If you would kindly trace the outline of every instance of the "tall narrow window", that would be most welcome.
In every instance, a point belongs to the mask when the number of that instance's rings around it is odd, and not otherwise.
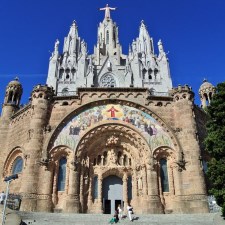
[[[161,182],[162,192],[169,192],[169,188],[168,175],[167,164],[167,160],[165,159],[161,159],[160,162],[160,170]]]
[[[116,27],[114,27],[113,30],[113,38],[114,44],[114,48],[116,48]]]
[[[109,44],[109,31],[107,31],[106,34],[106,44]]]
[[[13,176],[15,174],[21,173],[23,168],[23,161],[22,156],[21,158],[20,156],[16,158],[13,164],[12,171]]]
[[[98,178],[99,177],[95,176],[93,182],[93,198],[96,199],[98,198]]]
[[[61,158],[59,162],[59,168],[58,183],[58,191],[64,191],[65,189],[66,172],[66,169],[67,159],[65,158]]]
[[[12,103],[13,92],[10,91],[9,94],[8,98],[8,102],[6,103]]]
[[[127,182],[128,188],[128,201],[132,200],[132,178],[130,175],[128,178],[128,184]]]
[[[208,171],[208,166],[206,161],[204,159],[202,162],[203,167],[203,171],[206,175],[207,169]]]

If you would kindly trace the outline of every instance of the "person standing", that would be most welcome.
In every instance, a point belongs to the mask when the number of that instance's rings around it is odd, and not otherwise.
[[[130,202],[127,207],[128,214],[130,222],[131,221],[133,221],[132,215],[133,213],[133,208],[130,204]]]
[[[4,201],[6,196],[3,190],[0,194],[0,204],[4,204]]]
[[[118,211],[118,215],[120,217],[118,218],[122,220],[122,215],[123,217],[122,212],[121,205],[119,204],[117,209]]]

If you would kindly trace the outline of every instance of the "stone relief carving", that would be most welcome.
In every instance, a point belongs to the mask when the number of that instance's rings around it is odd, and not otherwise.
[[[113,87],[111,86],[116,87],[116,82],[114,78],[111,74],[107,74],[103,76],[100,81],[100,86],[103,87]]]
[[[138,180],[138,189],[141,190],[143,189],[143,186],[142,177],[139,177]]]
[[[34,130],[33,129],[29,129],[27,133],[27,141],[28,141],[32,138],[34,134]]]
[[[113,135],[109,137],[106,142],[106,146],[113,145],[114,145],[118,144],[119,140],[119,138]]]
[[[118,158],[116,154],[114,149],[112,149],[108,151],[108,162],[109,166],[113,166],[118,164],[117,161]]]

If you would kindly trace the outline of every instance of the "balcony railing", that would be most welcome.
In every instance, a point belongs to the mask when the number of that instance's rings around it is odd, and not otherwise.
[[[63,92],[57,92],[57,96],[75,96],[77,95],[77,91],[67,91]],[[160,92],[150,91],[150,96],[157,96],[161,97],[159,96],[166,97],[164,96],[168,97],[169,95],[169,93],[167,92]]]
[[[157,92],[153,91],[151,92],[150,90],[150,94],[153,96],[167,96],[168,98],[169,94],[168,92]]]
[[[57,96],[73,96],[77,95],[77,92],[75,91],[67,91],[65,92],[57,92]]]

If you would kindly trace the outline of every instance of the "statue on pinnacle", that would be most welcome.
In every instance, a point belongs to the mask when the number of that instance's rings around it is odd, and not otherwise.
[[[103,8],[99,8],[100,11],[103,11],[104,9],[105,13],[105,19],[110,19],[110,10],[116,10],[116,7],[114,8],[108,6],[108,4],[105,5],[107,6]]]

